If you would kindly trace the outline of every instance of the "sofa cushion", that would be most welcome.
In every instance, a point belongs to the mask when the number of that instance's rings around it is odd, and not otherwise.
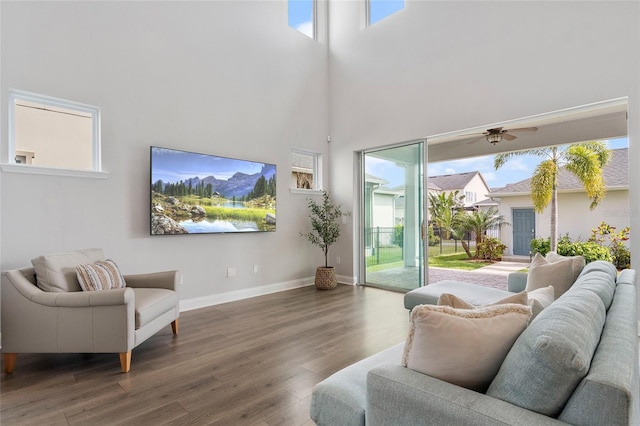
[[[576,290],[566,293],[563,297],[541,312],[537,317],[518,338],[506,357],[498,373],[488,389],[487,394],[519,406],[548,416],[557,417],[563,407],[580,381],[587,373],[605,321],[605,308],[599,297],[591,291]]]
[[[578,280],[574,284],[575,288],[592,291],[600,297],[604,304],[607,311],[612,303],[616,287],[616,283],[617,271],[615,267],[612,263],[604,261],[595,261],[586,265]]]
[[[126,283],[117,266],[113,260],[108,259],[104,261],[99,261],[93,264],[76,265],[76,276],[83,291],[96,291],[121,288],[126,287]]]
[[[313,389],[310,410],[311,419],[318,425],[365,425],[365,415],[367,403],[367,375],[370,370],[380,365],[389,363],[399,365],[405,343],[401,343],[344,368],[316,385]]]
[[[104,260],[103,250],[94,248],[62,253],[53,254],[37,257],[31,260],[35,273],[38,287],[44,291],[53,292],[61,292],[82,291],[76,275],[75,266],[81,264],[88,264]]]
[[[419,372],[460,386],[481,392],[485,391],[500,367],[504,358],[519,335],[526,328],[531,316],[531,310],[528,306],[519,304],[503,304],[472,309],[454,309],[449,306],[419,305],[412,310],[410,328],[403,354],[402,365]]]
[[[133,288],[135,295],[135,330],[143,327],[163,314],[171,310],[175,310],[178,300],[177,292],[171,290],[158,288]]]
[[[478,306],[488,305],[513,294],[504,290],[489,287],[485,287],[471,283],[452,280],[444,280],[415,289],[405,294],[404,299],[404,305],[406,309],[411,310],[414,306],[422,304],[429,304],[436,305],[440,296],[444,293],[454,294],[468,303]]]
[[[554,287],[554,297],[556,300],[569,289],[575,280],[574,264],[574,260],[569,258],[558,260],[554,262],[550,262],[537,252],[530,265],[528,274],[527,283],[525,290],[529,292],[533,290],[551,285]]]
[[[559,419],[570,424],[590,425],[638,425],[640,421],[636,396],[640,394],[640,384],[638,355],[636,301],[636,286],[618,285],[615,296],[608,313],[600,341],[592,360],[589,372],[574,391],[559,417]]]

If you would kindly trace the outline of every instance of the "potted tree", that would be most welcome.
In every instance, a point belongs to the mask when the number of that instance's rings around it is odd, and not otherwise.
[[[322,198],[322,202],[318,203],[312,199],[308,200],[309,215],[312,231],[305,233],[300,233],[300,235],[306,238],[313,244],[321,248],[325,257],[325,265],[316,268],[315,283],[316,288],[323,290],[332,289],[336,287],[337,283],[335,268],[328,265],[328,255],[329,247],[338,240],[340,233],[340,226],[338,220],[343,216],[348,216],[349,214],[342,211],[340,205],[336,205],[327,191],[323,191]]]

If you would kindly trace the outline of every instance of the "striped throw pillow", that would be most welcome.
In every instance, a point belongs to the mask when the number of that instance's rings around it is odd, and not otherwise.
[[[75,267],[77,278],[83,291],[95,291],[122,288],[126,287],[126,283],[117,266],[113,260],[108,259],[104,261],[99,261],[93,264],[78,265]]]

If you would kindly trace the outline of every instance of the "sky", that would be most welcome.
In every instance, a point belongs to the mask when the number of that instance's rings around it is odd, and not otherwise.
[[[151,176],[151,182],[153,183],[160,179],[167,183],[174,183],[194,177],[204,178],[209,176],[213,176],[221,180],[227,180],[237,172],[245,173],[250,175],[260,172],[264,164],[260,163],[216,156],[169,149],[152,147],[151,160],[152,165]]]
[[[313,0],[288,0],[288,25],[296,29],[310,37],[313,38]],[[370,24],[374,24],[388,16],[404,8],[405,0],[370,0]]]
[[[487,184],[491,188],[503,187],[507,184],[516,182],[530,178],[536,167],[544,158],[533,156],[524,156],[511,159],[497,171],[493,167],[495,155],[477,157],[445,162],[429,163],[427,169],[428,176],[432,176],[477,171],[481,173]],[[389,183],[385,186],[393,187],[403,184],[404,172],[402,168],[396,166],[391,162],[370,157],[367,157],[366,168],[366,173],[386,179]],[[628,139],[625,137],[606,141],[611,149],[623,148],[628,146]]]

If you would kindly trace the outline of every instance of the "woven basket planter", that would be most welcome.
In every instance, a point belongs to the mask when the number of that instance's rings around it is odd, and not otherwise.
[[[318,267],[316,270],[315,281],[315,285],[317,289],[322,290],[327,290],[334,289],[337,285],[336,272],[334,267]]]

